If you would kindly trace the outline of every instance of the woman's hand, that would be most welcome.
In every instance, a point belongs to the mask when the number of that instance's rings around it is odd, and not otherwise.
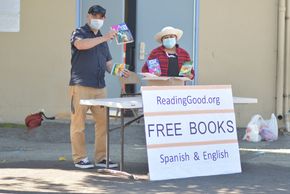
[[[157,76],[161,76],[161,72],[159,72],[157,71],[156,73],[156,70],[153,74]]]
[[[186,77],[187,77],[192,80],[193,80],[194,76],[192,73],[185,76]]]

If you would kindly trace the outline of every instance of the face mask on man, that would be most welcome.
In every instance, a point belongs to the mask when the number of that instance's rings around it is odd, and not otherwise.
[[[103,26],[104,20],[100,19],[91,19],[90,24],[91,28],[95,29],[96,30],[102,29],[100,28]]]
[[[165,38],[167,39],[163,39],[162,42],[164,47],[169,49],[173,48],[176,44],[176,38]]]

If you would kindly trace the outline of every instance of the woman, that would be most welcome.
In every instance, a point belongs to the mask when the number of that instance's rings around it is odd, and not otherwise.
[[[155,40],[162,45],[154,49],[150,54],[146,62],[142,68],[142,72],[151,72],[159,76],[180,76],[179,73],[182,66],[185,62],[190,62],[191,60],[189,54],[176,43],[182,37],[183,31],[179,29],[169,26],[165,27],[159,32],[155,36]],[[160,69],[152,72],[151,70],[151,66],[158,65],[159,62]],[[191,79],[195,78],[194,77],[194,72],[192,69],[189,74],[185,75]],[[150,68],[147,67],[150,66]]]

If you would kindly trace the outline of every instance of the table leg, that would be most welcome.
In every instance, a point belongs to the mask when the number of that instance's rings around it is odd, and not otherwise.
[[[120,141],[121,145],[121,155],[120,166],[120,170],[123,171],[124,163],[124,127],[125,129],[124,122],[124,109],[121,109],[121,132],[120,130],[121,134],[120,133],[121,137],[121,143]]]
[[[106,107],[107,113],[107,128],[106,147],[106,153],[107,151],[106,160],[107,160],[106,167],[105,169],[98,169],[97,172],[102,173],[106,173],[114,175],[119,175],[124,176],[130,179],[134,180],[138,180],[138,177],[135,177],[134,175],[123,171],[124,159],[124,131],[125,127],[124,118],[124,109],[121,109],[121,157],[120,166],[120,170],[117,170],[109,169],[109,141],[110,125],[109,120],[110,122],[109,111],[110,111],[109,107]]]
[[[109,145],[110,138],[109,137],[110,131],[109,126],[110,126],[109,122],[110,118],[109,119],[110,113],[110,108],[108,107],[106,107],[107,115],[106,120],[107,118],[107,128],[106,143],[106,168],[109,169],[109,157],[110,153],[108,152],[110,152]]]

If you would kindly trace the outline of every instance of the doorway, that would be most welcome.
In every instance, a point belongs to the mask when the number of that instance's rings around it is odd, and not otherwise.
[[[154,39],[154,35],[166,26],[172,26],[180,29],[184,31],[182,38],[178,41],[179,45],[187,51],[194,63],[195,75],[196,79],[198,75],[197,54],[198,28],[198,4],[199,0],[182,0],[178,1],[174,0],[117,0],[90,0],[82,1],[78,0],[79,3],[80,25],[84,25],[86,22],[87,9],[94,4],[98,4],[104,7],[107,11],[105,23],[101,31],[103,34],[110,30],[111,26],[125,21],[132,33],[135,41],[126,45],[126,63],[130,65],[130,70],[137,72],[135,73],[141,72],[141,69],[151,51],[160,45]],[[119,97],[120,93],[119,92],[120,84],[118,78],[110,75],[106,75],[106,82],[108,93],[108,97]],[[121,63],[125,60],[123,56],[124,48],[122,45],[118,45],[113,41],[108,43],[113,59],[113,63]],[[140,85],[136,86],[130,86],[126,88],[127,92],[132,93],[136,90],[140,90]],[[142,44],[144,49],[139,49]]]

